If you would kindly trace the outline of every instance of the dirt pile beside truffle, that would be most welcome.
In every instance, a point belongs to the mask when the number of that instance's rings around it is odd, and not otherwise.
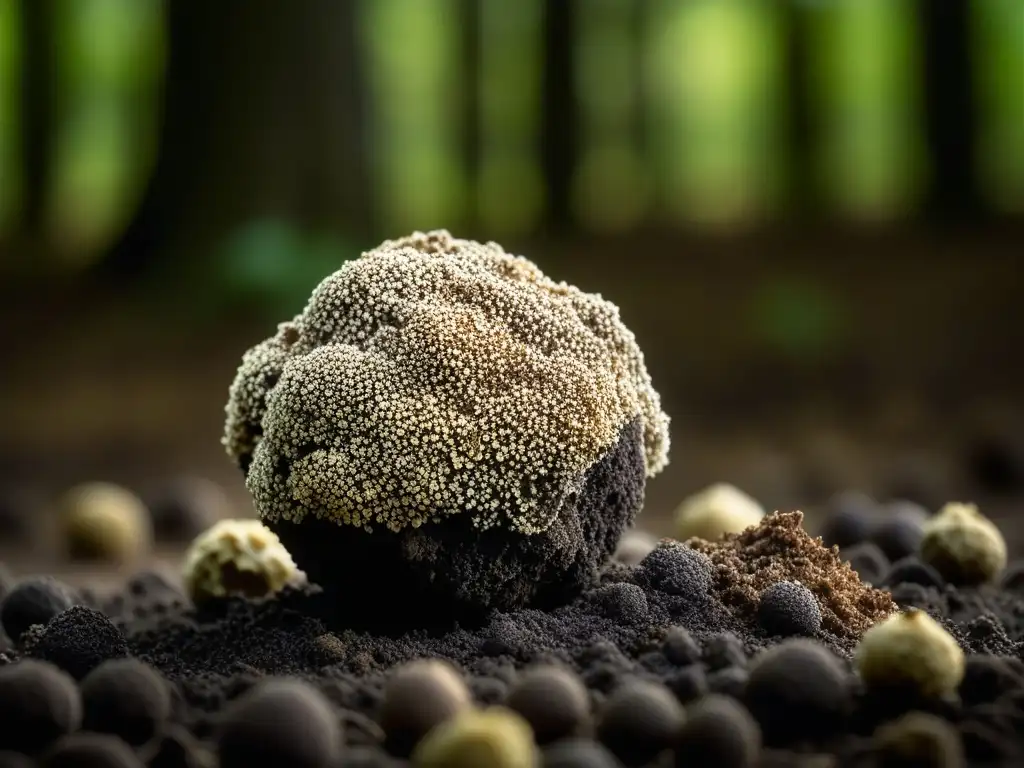
[[[777,582],[790,581],[805,585],[817,598],[821,607],[823,629],[832,634],[846,647],[855,642],[864,631],[897,609],[889,592],[866,586],[846,562],[840,559],[837,548],[826,548],[819,538],[813,538],[802,528],[803,516],[800,511],[769,514],[760,525],[738,534],[731,534],[714,543],[696,539],[687,542],[692,548],[707,555],[714,565],[715,589],[729,609],[748,621],[756,615],[762,592]]]

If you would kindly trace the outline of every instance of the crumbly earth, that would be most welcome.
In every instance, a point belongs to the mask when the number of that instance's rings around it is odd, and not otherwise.
[[[217,722],[226,704],[269,675],[290,675],[305,679],[326,694],[346,728],[347,751],[353,755],[381,754],[385,737],[375,720],[388,672],[403,661],[427,657],[448,660],[464,673],[478,704],[502,704],[523,668],[535,663],[560,662],[574,669],[588,689],[594,714],[616,687],[636,678],[662,683],[686,704],[714,691],[744,700],[748,666],[760,651],[781,641],[758,627],[742,585],[760,565],[772,567],[774,578],[796,581],[810,559],[827,573],[838,559],[814,539],[795,538],[801,553],[767,562],[759,558],[778,544],[792,517],[770,516],[760,528],[705,556],[668,541],[637,566],[610,564],[597,584],[568,604],[548,610],[526,609],[493,613],[476,625],[377,634],[326,623],[316,587],[287,590],[272,600],[228,599],[197,610],[182,595],[160,579],[137,579],[121,593],[89,600],[109,615],[124,634],[130,654],[156,667],[173,686],[175,706],[165,729],[184,728],[198,740],[197,751],[214,749]],[[971,766],[1013,765],[1024,748],[1024,595],[1009,589],[932,587],[901,583],[892,588],[897,604],[924,608],[946,626],[967,653],[967,674],[954,702],[880,701],[854,687],[847,718],[837,733],[805,733],[799,745],[768,745],[759,765],[796,765],[799,754],[831,754],[837,766],[864,765],[875,747],[871,737],[878,725],[913,709],[931,712],[952,726]],[[848,663],[855,628],[842,621],[863,622],[863,614],[833,610],[833,629],[823,630],[813,639]],[[778,691],[779,707],[792,706],[808,671],[793,668],[785,674],[793,691]],[[77,646],[94,658],[102,650],[71,632],[60,658],[71,658]],[[871,592],[850,573],[839,586],[853,604]],[[0,664],[17,659],[20,651],[8,648]],[[60,639],[51,631],[47,641],[55,648]],[[821,701],[813,706],[836,708],[835,702]],[[391,768],[408,765],[397,759]]]

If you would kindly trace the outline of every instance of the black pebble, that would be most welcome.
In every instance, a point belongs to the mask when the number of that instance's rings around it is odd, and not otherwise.
[[[160,674],[150,666],[138,660],[127,658],[104,662],[89,673],[80,683],[83,705],[83,729],[117,735],[133,746],[142,746],[152,739],[170,714],[171,700],[168,686]]]
[[[699,699],[707,693],[709,689],[708,679],[702,666],[698,665],[691,665],[675,671],[669,675],[665,682],[666,685],[681,703],[686,704]]]
[[[910,555],[894,563],[882,582],[882,586],[889,587],[904,584],[916,584],[926,587],[931,587],[941,589],[945,586],[945,580],[933,567],[923,562],[915,555]]]
[[[747,663],[747,656],[742,642],[733,632],[720,632],[707,639],[703,647],[702,658],[705,665],[712,671],[736,666],[745,667]]]
[[[549,746],[543,751],[542,760],[543,768],[617,768],[621,765],[617,758],[602,745],[590,739],[577,738],[563,740]]]
[[[284,678],[269,678],[258,683],[228,706],[222,717],[217,743],[220,768],[247,768],[257,764],[289,766],[293,768],[327,768],[336,762],[341,746],[341,731],[330,702],[316,689],[301,681]]]
[[[7,751],[0,751],[0,768],[35,768],[35,765],[31,758],[19,752]]]
[[[643,590],[634,584],[622,583],[612,583],[600,587],[589,593],[588,598],[594,606],[599,614],[614,621],[622,623],[638,623],[647,618],[649,610],[647,598]]]
[[[93,733],[84,731],[68,735],[59,740],[41,761],[41,768],[142,768],[143,764],[134,751],[120,739],[112,735]]]
[[[879,584],[891,567],[890,561],[876,544],[866,541],[846,548],[840,552],[840,560],[849,562],[850,566],[858,575],[861,581],[872,585]]]
[[[52,577],[43,576],[25,579],[16,585],[7,595],[0,610],[0,619],[7,634],[11,639],[17,641],[30,626],[37,624],[46,624],[55,616],[72,607],[76,601],[73,591],[68,587]]]
[[[760,625],[770,634],[780,636],[813,636],[821,629],[822,615],[817,599],[813,593],[803,585],[797,582],[781,581],[770,586],[761,593],[757,616]]]
[[[589,721],[590,701],[588,691],[578,676],[573,672],[559,667],[547,666],[538,666],[525,671],[513,686],[505,705],[522,715],[534,731],[535,740],[540,746],[575,735]]]
[[[597,735],[601,742],[627,766],[644,766],[671,746],[678,730],[683,721],[683,710],[671,692],[661,684],[633,680],[615,689],[605,702],[598,719]]]
[[[835,495],[827,502],[824,520],[818,533],[827,547],[835,546],[846,548],[867,540],[870,536],[877,521],[878,511],[878,504],[867,495],[856,491],[846,491]]]
[[[714,766],[718,768],[749,768],[757,763],[761,747],[761,736],[760,727],[743,705],[728,697],[712,694],[698,702],[688,710],[686,721],[680,730],[676,744],[676,767],[683,768],[694,766]]]
[[[207,768],[210,762],[207,754],[197,739],[181,726],[172,725],[166,727],[158,739],[152,743],[146,752],[145,760],[148,768]]]
[[[705,555],[677,542],[663,541],[641,561],[638,567],[638,577],[643,583],[656,590],[674,595],[692,598],[698,600],[706,596],[711,588],[712,580],[712,565],[710,559]]]
[[[45,749],[58,738],[77,729],[81,721],[82,709],[79,691],[74,682],[67,674],[47,663],[31,660],[24,660],[0,668],[0,748],[33,754]]]
[[[870,538],[882,551],[890,561],[894,562],[917,552],[924,535],[923,525],[928,516],[927,510],[909,502],[900,502],[886,507],[881,521],[875,528]]]
[[[158,540],[174,543],[188,543],[212,525],[223,515],[228,506],[223,490],[213,482],[200,478],[181,478],[162,490],[149,500],[148,506],[153,524],[154,532]]]
[[[694,664],[701,659],[701,651],[700,647],[689,631],[682,627],[674,626],[668,629],[662,641],[661,651],[669,662],[678,666],[685,666]]]
[[[822,645],[804,638],[786,641],[764,652],[753,661],[743,700],[761,726],[766,743],[771,746],[784,746],[801,739],[826,738],[841,726],[850,706],[851,688],[849,676],[838,658]]]
[[[129,656],[129,651],[125,638],[115,625],[103,614],[96,610],[80,606],[74,606],[53,618],[46,626],[42,634],[30,650],[31,656],[53,663],[70,674],[77,680],[82,679],[105,661]]]

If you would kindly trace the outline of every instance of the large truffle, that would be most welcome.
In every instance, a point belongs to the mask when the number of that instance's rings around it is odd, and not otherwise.
[[[479,244],[438,231],[387,242],[349,262],[319,285],[303,312],[245,355],[230,392],[223,444],[243,471],[262,520],[277,532],[302,568],[354,617],[360,607],[427,605],[432,599],[480,609],[561,600],[590,582],[642,505],[644,482],[667,464],[668,425],[633,334],[622,324],[617,307],[600,297],[548,278],[529,260],[508,254],[495,243]]]

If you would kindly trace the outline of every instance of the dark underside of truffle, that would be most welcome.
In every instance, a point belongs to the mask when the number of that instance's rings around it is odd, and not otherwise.
[[[372,533],[308,515],[299,523],[281,520],[266,523],[277,533],[298,564],[323,591],[329,619],[334,626],[393,632],[448,624],[456,620],[469,624],[491,610],[505,610],[525,606],[548,608],[568,601],[590,584],[613,553],[624,530],[631,524],[644,502],[645,470],[642,423],[638,418],[623,428],[615,445],[584,476],[581,490],[568,498],[551,527],[543,533],[526,536],[500,526],[481,531],[473,527],[469,514],[453,515],[433,523],[395,533],[381,530]]]

